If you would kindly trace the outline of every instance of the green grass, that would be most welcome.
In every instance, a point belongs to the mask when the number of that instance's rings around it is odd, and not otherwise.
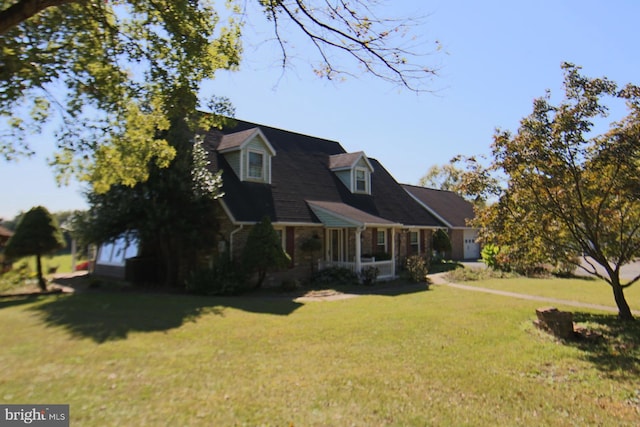
[[[580,301],[586,303],[604,305],[615,307],[615,302],[611,288],[605,281],[588,278],[548,278],[542,279],[519,277],[504,278],[498,279],[479,276],[479,280],[465,281],[466,285],[474,286],[538,296]],[[640,284],[635,284],[625,290],[625,294],[627,301],[633,310],[640,310]],[[453,275],[450,280],[455,281],[461,277]]]
[[[63,254],[65,255],[44,256],[41,258],[43,271],[44,275],[48,274],[49,270],[55,268],[57,273],[65,273],[72,272],[71,264],[72,254]],[[36,272],[36,256],[29,256],[31,257],[26,257],[14,262],[14,268],[25,262],[26,262],[31,272]]]
[[[71,425],[94,426],[138,425],[223,426],[236,425],[302,426],[549,425],[633,426],[640,420],[640,331],[636,325],[617,335],[615,317],[582,311],[575,317],[604,332],[601,339],[591,342],[560,343],[532,327],[536,302],[502,298],[435,285],[432,290],[388,296],[364,296],[339,301],[300,303],[284,298],[215,298],[124,292],[89,292],[76,295],[0,300],[0,362],[5,368],[0,379],[0,400],[4,403],[70,403]]]
[[[14,262],[12,270],[0,275],[0,293],[6,293],[37,290],[37,281],[36,256],[31,256],[22,258]],[[71,263],[72,258],[70,254],[65,255],[43,256],[41,259],[44,276],[50,279],[54,268],[56,273],[68,273],[72,272]],[[78,265],[83,260],[77,260]]]

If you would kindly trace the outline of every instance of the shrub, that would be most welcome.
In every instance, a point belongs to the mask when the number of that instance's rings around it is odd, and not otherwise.
[[[0,275],[0,292],[6,292],[25,285],[36,276],[36,273],[31,272],[27,262],[22,262],[14,269],[4,273]]]
[[[193,271],[190,276],[186,281],[185,285],[187,292],[204,295],[230,295],[242,293],[248,289],[246,278],[242,273],[243,269],[240,268],[231,261],[225,259],[221,259],[209,268],[203,268]]]
[[[371,266],[373,267],[368,267],[361,270],[360,277],[362,283],[367,286],[371,286],[375,284],[377,280],[377,277],[379,273],[379,268]]]
[[[487,267],[491,268],[495,270],[499,269],[498,266],[498,256],[500,252],[500,248],[498,246],[491,244],[487,244],[482,247],[481,256],[482,260],[487,266]]]
[[[257,280],[255,286],[257,288],[261,287],[263,283],[268,271],[273,270],[283,269],[287,267],[291,261],[290,257],[282,250],[280,238],[273,227],[269,218],[265,216],[261,221],[251,228],[242,254],[243,266],[246,271],[257,273]]]
[[[425,282],[429,270],[427,262],[424,258],[416,255],[408,257],[405,263],[405,267],[409,275],[411,280],[415,282]]]
[[[320,271],[319,271],[314,274],[311,279],[311,284],[315,286],[325,286],[348,285],[359,284],[358,277],[354,272],[347,268],[341,267],[331,267]]]
[[[574,277],[577,267],[580,263],[580,257],[575,256],[562,260],[558,260],[555,265],[551,272],[554,275],[561,277]]]
[[[458,268],[447,273],[446,276],[447,280],[454,282],[459,282],[483,280],[497,278],[513,278],[518,277],[518,274],[505,272],[499,270],[479,268]]]

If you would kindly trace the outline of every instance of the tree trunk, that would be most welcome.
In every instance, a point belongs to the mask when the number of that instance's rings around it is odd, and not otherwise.
[[[37,254],[36,257],[37,275],[38,279],[38,283],[41,290],[43,292],[47,291],[47,287],[46,282],[43,276],[42,269],[41,257],[40,254]]]
[[[624,294],[624,290],[621,286],[618,279],[616,280],[612,280],[612,287],[615,301],[617,305],[619,312],[618,316],[621,320],[626,321],[633,321],[634,319],[629,306],[627,302]]]

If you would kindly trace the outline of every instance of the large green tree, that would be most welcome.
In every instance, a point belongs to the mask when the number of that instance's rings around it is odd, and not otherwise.
[[[242,256],[243,266],[248,272],[256,273],[257,277],[255,287],[257,288],[261,287],[269,270],[284,269],[290,262],[290,258],[284,251],[282,247],[282,242],[277,233],[274,229],[269,218],[265,216],[261,221],[252,227],[243,250]]]
[[[497,130],[493,145],[493,163],[489,168],[505,177],[506,184],[497,195],[499,200],[479,213],[476,225],[482,227],[483,240],[504,247],[513,258],[527,259],[531,262],[545,262],[557,260],[573,263],[587,272],[604,280],[611,288],[621,319],[630,321],[633,317],[623,291],[639,280],[640,275],[625,281],[620,276],[620,268],[640,256],[640,131],[640,88],[630,84],[622,88],[608,78],[589,78],[582,75],[579,68],[571,64],[563,64],[565,99],[557,105],[552,104],[550,93],[534,102],[532,113],[523,119],[516,134]],[[629,114],[600,135],[594,133],[594,122],[607,115],[610,100],[625,101]]]
[[[243,23],[250,8],[245,0],[229,0],[225,10],[212,1],[174,0],[137,1],[133,0],[0,0],[0,115],[5,121],[0,139],[0,154],[9,159],[38,150],[27,139],[30,131],[37,133],[53,112],[65,122],[57,135],[59,149],[52,162],[63,180],[73,173],[92,184],[97,191],[104,192],[113,184],[133,185],[148,178],[148,165],[167,167],[176,154],[175,147],[157,130],[166,130],[175,118],[184,119],[197,108],[208,108],[209,102],[199,91],[202,80],[214,78],[217,71],[238,69],[242,51],[241,40]],[[401,19],[379,18],[370,2],[358,0],[335,2],[319,0],[257,0],[253,5],[271,22],[275,41],[280,48],[283,70],[299,55],[287,41],[298,33],[308,40],[313,48],[301,47],[301,52],[316,52],[309,58],[317,75],[332,79],[361,70],[413,90],[422,90],[435,70],[423,64],[424,47],[405,35],[414,28],[413,17]],[[188,125],[193,129],[219,124],[213,116],[204,115]]]
[[[217,242],[217,224],[214,210],[217,198],[221,196],[221,173],[213,174],[207,169],[209,161],[201,142],[193,134],[186,123],[178,121],[172,124],[164,136],[176,149],[176,157],[167,168],[151,167],[148,180],[138,183],[133,186],[115,185],[106,193],[88,192],[89,211],[74,224],[84,242],[104,242],[134,230],[139,239],[142,255],[156,260],[158,269],[157,275],[165,286],[183,286],[187,276],[197,265],[198,260],[213,253]]]
[[[14,234],[9,240],[5,249],[5,255],[10,258],[15,258],[35,255],[37,268],[38,282],[42,292],[47,290],[46,282],[44,278],[42,270],[41,257],[64,247],[65,243],[63,236],[56,219],[49,212],[46,208],[39,206],[31,209],[23,215],[18,225]]]

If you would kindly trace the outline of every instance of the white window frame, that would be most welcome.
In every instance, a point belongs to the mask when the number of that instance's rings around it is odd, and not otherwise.
[[[416,254],[420,254],[421,250],[420,231],[418,230],[409,230],[409,244],[412,248],[415,247],[416,249]],[[415,239],[415,243],[413,239],[414,234],[416,236]]]
[[[370,173],[367,168],[359,167],[355,167],[353,175],[353,186],[354,192],[361,193],[370,194]],[[364,185],[364,189],[358,188],[358,182],[362,181]],[[358,180],[358,172],[362,172],[363,176],[362,180]]]
[[[385,229],[383,230],[377,230],[376,241],[376,248],[379,252],[382,248],[382,252],[388,253],[387,252],[387,230]],[[381,240],[380,238],[382,235],[382,243],[381,245]]]
[[[266,152],[259,150],[248,149],[247,152],[247,157],[246,163],[247,169],[246,174],[247,172],[247,178],[254,180],[265,181],[266,167]],[[256,154],[261,156],[261,165],[260,176],[256,176],[251,174],[252,171],[251,166],[251,154]]]

